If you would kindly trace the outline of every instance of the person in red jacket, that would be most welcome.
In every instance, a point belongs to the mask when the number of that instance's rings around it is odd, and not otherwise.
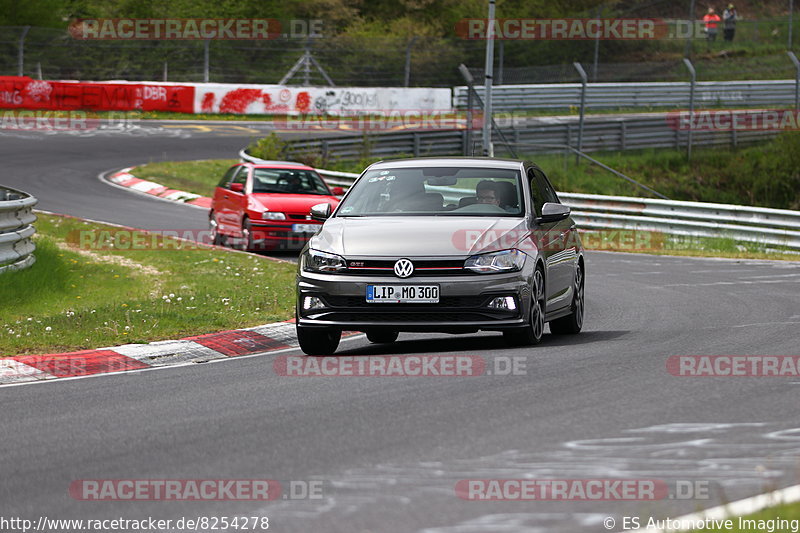
[[[705,25],[706,34],[709,41],[714,41],[716,38],[718,30],[718,24],[722,19],[717,15],[712,7],[709,7],[707,14],[703,18]]]

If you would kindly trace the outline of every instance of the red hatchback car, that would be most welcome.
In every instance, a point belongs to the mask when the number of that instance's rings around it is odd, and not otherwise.
[[[287,162],[276,162],[267,164],[242,163],[233,166],[224,175],[215,190],[209,217],[210,227],[213,243],[220,245],[233,245],[246,251],[267,250],[286,250],[301,249],[312,235],[318,231],[323,222],[312,219],[309,213],[312,206],[324,203],[330,204],[332,209],[338,205],[339,199],[335,196],[344,194],[341,187],[330,188],[313,168],[299,163]]]

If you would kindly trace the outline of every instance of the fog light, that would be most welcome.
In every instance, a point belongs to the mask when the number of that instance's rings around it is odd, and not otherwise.
[[[514,297],[510,296],[504,297],[497,297],[492,300],[488,305],[489,308],[501,310],[516,310],[516,303]]]
[[[309,296],[305,296],[303,302],[303,309],[305,310],[320,309],[325,307],[321,299],[317,297]]]

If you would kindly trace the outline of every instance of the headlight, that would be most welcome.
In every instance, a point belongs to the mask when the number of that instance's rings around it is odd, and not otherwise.
[[[480,273],[486,273],[509,272],[521,270],[527,256],[524,252],[516,249],[512,249],[469,257],[465,262],[464,268]]]
[[[274,212],[266,211],[262,213],[262,220],[286,220],[286,215],[281,212]]]
[[[310,249],[302,255],[301,262],[301,267],[303,271],[318,272],[337,272],[346,270],[346,264],[344,259],[340,256],[311,249]]]

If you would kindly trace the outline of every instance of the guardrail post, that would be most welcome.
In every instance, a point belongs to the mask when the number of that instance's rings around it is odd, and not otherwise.
[[[687,159],[691,161],[692,149],[692,134],[694,126],[694,103],[696,80],[696,71],[691,61],[687,58],[683,58],[683,62],[689,71],[691,76],[689,103],[689,124],[687,144]]]
[[[18,76],[22,77],[24,74],[24,43],[26,36],[29,31],[31,27],[25,25],[19,38],[18,51]]]
[[[796,110],[800,109],[800,62],[792,50],[786,52],[795,66],[796,73],[795,76],[795,108]]]
[[[582,66],[579,62],[574,62],[573,65],[578,72],[581,78],[582,87],[581,87],[580,110],[579,127],[577,147],[578,151],[582,151],[582,145],[585,115],[585,107],[586,97],[588,78],[586,73]],[[578,165],[579,159],[576,153],[576,163]]]
[[[324,139],[321,141],[321,145],[322,159],[325,164],[327,164],[329,157],[329,145],[328,140]]]
[[[735,128],[731,128],[731,139],[733,148],[737,148],[738,142],[737,132]]]
[[[420,135],[418,132],[414,132],[416,133],[413,133],[413,153],[414,157],[419,157],[420,155]]]
[[[620,142],[621,150],[626,150],[626,144],[627,128],[626,123],[623,119],[620,123],[621,130],[620,133]]]

